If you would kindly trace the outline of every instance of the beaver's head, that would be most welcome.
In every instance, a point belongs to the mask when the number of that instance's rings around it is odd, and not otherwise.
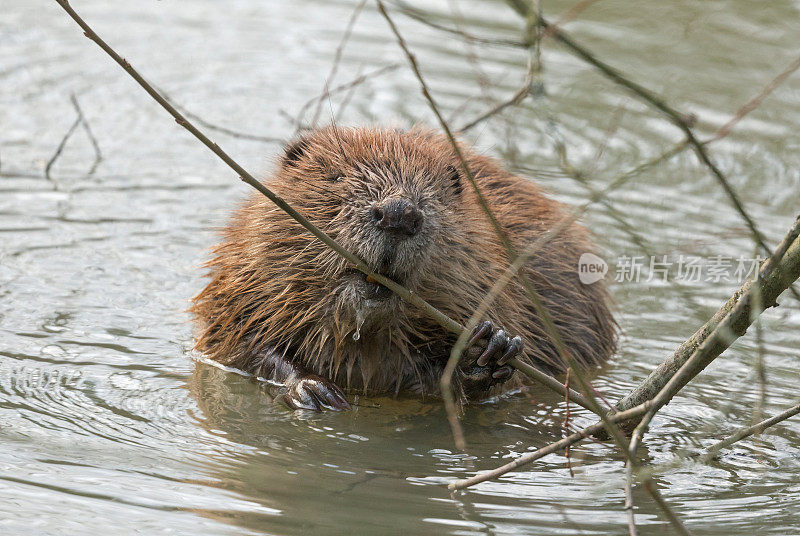
[[[463,181],[452,148],[437,135],[419,129],[404,133],[393,130],[327,128],[315,131],[289,145],[283,157],[278,177],[279,191],[290,204],[344,247],[362,259],[376,272],[383,274],[413,291],[443,276],[442,271],[452,264],[453,247],[465,242],[462,229],[469,226],[463,210]],[[359,272],[317,240],[307,245],[313,252],[315,266],[307,266],[323,277],[314,280],[326,289],[325,299],[339,312],[353,311],[375,315],[396,311],[401,306],[395,293]]]

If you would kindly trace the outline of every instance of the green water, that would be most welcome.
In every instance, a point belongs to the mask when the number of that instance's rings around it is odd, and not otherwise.
[[[257,384],[192,360],[188,301],[204,284],[199,267],[232,205],[248,192],[233,174],[179,127],[81,33],[54,2],[4,1],[0,19],[0,533],[23,534],[625,534],[622,461],[605,444],[585,443],[571,450],[572,477],[562,454],[453,496],[445,483],[495,466],[560,437],[566,408],[552,396],[536,389],[469,409],[464,419],[468,454],[456,451],[440,404],[363,398],[353,412],[295,415],[270,403]],[[143,74],[184,106],[208,120],[247,133],[286,138],[303,103],[320,93],[354,4],[348,1],[112,2],[73,0],[74,7]],[[605,0],[593,5],[564,28],[598,55],[681,110],[698,115],[698,132],[707,137],[796,56],[800,33],[797,1],[628,2]],[[600,190],[620,173],[680,142],[680,131],[549,40],[542,51],[547,98],[530,99],[470,131],[465,137],[483,152],[502,158],[564,201],[581,204],[589,194],[560,168],[553,140],[564,140],[570,161]],[[598,237],[615,280],[620,258],[640,255],[745,258],[755,254],[746,229],[713,177],[687,151],[635,178],[590,210],[584,221]],[[708,466],[684,466],[655,475],[659,489],[695,534],[800,534],[800,420],[787,421],[728,450]],[[771,243],[777,243],[797,213],[800,187],[800,75],[786,81],[728,137],[708,147]],[[648,281],[646,269],[639,281],[611,282],[624,335],[620,352],[594,381],[609,401],[622,397],[701,324],[740,283],[731,279]],[[640,454],[650,463],[665,462],[684,450],[701,448],[749,423],[758,398],[756,340],[748,334],[657,416]],[[438,101],[457,126],[516,93],[525,77],[525,50],[468,43],[395,14]],[[336,84],[395,62],[401,66],[371,79],[351,93],[337,93],[321,108],[321,122],[396,125],[434,120],[384,20],[369,3],[357,20],[336,75]],[[798,400],[799,303],[786,296],[763,320],[769,415]],[[453,16],[450,1],[417,2],[431,20],[493,39],[520,39],[523,23],[503,2],[455,2],[464,20]],[[254,174],[268,174],[281,147],[215,133],[214,138]],[[105,158],[92,175],[93,146],[79,127],[46,180],[43,168],[76,117],[69,94],[75,93]],[[670,533],[646,492],[635,490],[640,534]],[[544,11],[553,21],[574,4],[545,1]],[[575,426],[593,419],[572,407]]]

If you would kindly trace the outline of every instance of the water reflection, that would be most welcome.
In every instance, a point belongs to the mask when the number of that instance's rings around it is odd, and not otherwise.
[[[187,300],[202,287],[199,268],[219,226],[244,191],[232,174],[179,129],[71,26],[56,6],[9,0],[0,14],[0,300],[0,522],[8,534],[114,532],[225,534],[257,533],[624,534],[621,460],[603,445],[587,443],[571,450],[572,477],[563,453],[470,491],[450,496],[443,483],[499,464],[561,436],[565,412],[557,399],[535,390],[469,409],[464,419],[469,455],[455,452],[441,405],[413,400],[362,399],[354,412],[291,415],[249,381],[191,361]],[[276,139],[292,133],[297,112],[320,90],[354,2],[229,2],[223,11],[215,2],[119,4],[86,0],[75,7],[152,81],[193,112],[219,125]],[[594,51],[683,110],[698,113],[700,132],[709,135],[797,54],[786,44],[798,41],[797,3],[732,1],[723,4],[607,1],[596,3],[565,27]],[[555,119],[573,165],[593,171],[588,178],[596,188],[680,140],[677,131],[560,48],[546,43],[543,57],[547,100],[530,101],[470,132],[467,139],[538,180],[558,198],[576,204],[588,198],[586,189],[564,175],[547,118]],[[626,254],[689,252],[699,256],[752,254],[748,233],[714,181],[687,151],[641,174],[585,218],[611,259]],[[658,486],[696,534],[794,534],[800,495],[800,426],[796,419],[736,445],[707,466],[682,466],[657,475]],[[797,79],[791,78],[711,150],[769,239],[778,240],[797,210],[800,162],[795,131],[800,119]],[[595,378],[597,386],[611,401],[623,396],[730,294],[733,285],[724,282],[693,285],[618,284],[613,288],[625,332],[621,354]],[[701,449],[750,421],[757,399],[754,340],[746,336],[657,417],[641,454],[652,464],[667,462],[681,451]],[[526,51],[468,44],[397,15],[440,105],[461,124],[517,90],[524,79]],[[427,108],[380,16],[368,5],[360,16],[339,68],[338,83],[400,63],[324,104],[345,124],[432,122]],[[796,400],[800,317],[796,302],[787,298],[764,318],[768,390],[767,413],[776,413]],[[466,30],[493,39],[519,39],[521,23],[502,2],[459,1]],[[43,177],[44,167],[73,121],[70,95],[74,92],[105,156],[92,177],[86,175],[95,155],[90,140],[76,133],[52,169],[59,188]],[[278,147],[216,132],[213,138],[254,173],[267,173]],[[645,493],[636,489],[640,534],[660,534],[668,530]],[[416,4],[451,25],[450,1]],[[542,3],[553,17],[571,7],[571,1]],[[590,419],[573,407],[573,422],[578,427]]]

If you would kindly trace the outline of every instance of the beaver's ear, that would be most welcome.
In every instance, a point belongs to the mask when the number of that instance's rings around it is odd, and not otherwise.
[[[453,190],[456,195],[460,195],[462,192],[462,184],[461,175],[456,167],[452,165],[448,165],[446,169],[447,179]]]
[[[306,137],[302,137],[292,142],[291,142],[286,146],[282,162],[282,167],[295,166],[305,154],[308,148],[309,141]]]

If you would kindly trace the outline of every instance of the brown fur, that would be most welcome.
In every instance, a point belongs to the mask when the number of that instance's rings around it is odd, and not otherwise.
[[[211,280],[190,308],[201,325],[196,348],[215,361],[259,374],[264,369],[264,348],[270,348],[287,360],[342,387],[373,392],[395,392],[407,390],[434,395],[454,337],[422,313],[394,296],[370,308],[359,292],[351,266],[256,191],[234,215],[208,265]],[[465,322],[510,262],[461,169],[450,143],[443,136],[419,128],[405,133],[392,130],[328,128],[317,130],[290,146],[278,171],[264,183],[343,246],[375,268],[393,278],[457,321]],[[544,247],[526,266],[526,273],[543,298],[573,356],[586,367],[604,361],[615,349],[616,328],[602,282],[584,286],[578,281],[578,256],[592,249],[586,230],[575,223]],[[462,148],[471,169],[494,214],[519,251],[564,217],[564,207],[546,196],[532,181],[513,176],[491,159]],[[515,280],[495,299],[487,318],[525,342],[524,358],[535,365],[557,372],[565,369],[520,284]],[[411,198],[424,214],[424,226],[417,236],[392,249],[368,221],[372,204],[394,197]]]

